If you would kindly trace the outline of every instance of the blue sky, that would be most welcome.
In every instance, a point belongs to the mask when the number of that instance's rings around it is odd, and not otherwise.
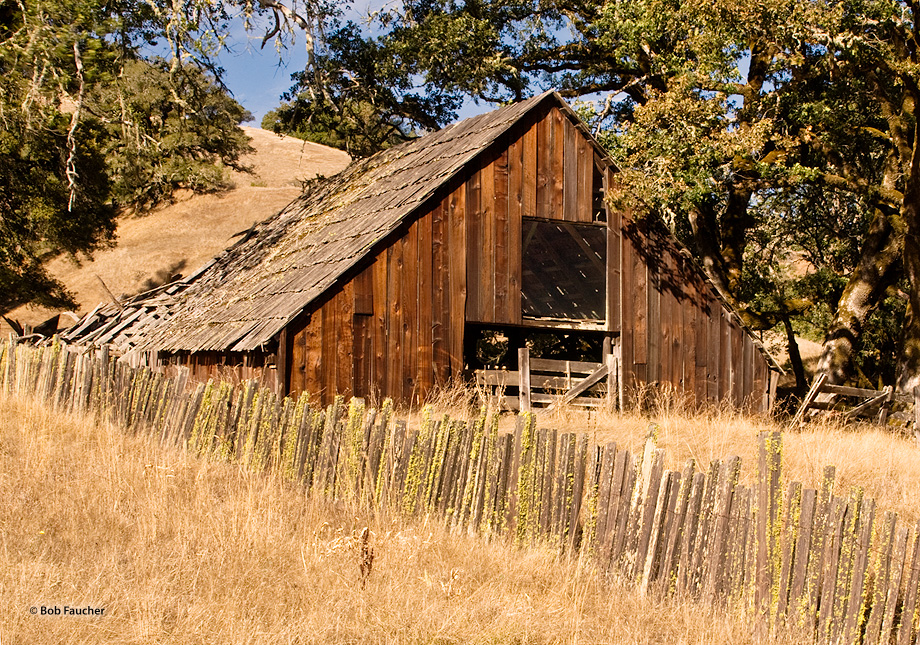
[[[241,28],[238,33],[234,33],[230,50],[222,53],[218,59],[225,70],[224,81],[233,94],[235,99],[253,114],[255,122],[247,124],[259,126],[265,113],[279,105],[281,94],[292,86],[291,74],[304,68],[306,55],[302,41],[298,42],[279,55],[275,50],[271,41],[261,50],[261,38],[254,36],[249,40]]]
[[[253,121],[245,125],[260,126],[264,114],[279,105],[281,94],[292,86],[291,74],[304,68],[306,61],[306,54],[301,41],[282,53],[280,59],[271,43],[266,44],[265,49],[260,49],[261,38],[255,38],[248,42],[239,38],[231,51],[222,53],[219,59],[225,70],[224,81],[236,100],[253,114]],[[469,100],[459,112],[460,119],[485,112],[495,107],[485,103],[476,104]]]

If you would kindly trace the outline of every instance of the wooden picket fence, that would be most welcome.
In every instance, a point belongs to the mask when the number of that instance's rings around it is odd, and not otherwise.
[[[917,645],[919,596],[920,590],[920,527],[901,527],[897,514],[882,512],[858,490],[838,494],[834,486],[834,467],[825,468],[821,489],[806,489],[795,481],[782,488],[780,433],[759,436],[758,484],[750,489],[739,484],[741,461],[735,456],[700,467],[690,460],[681,471],[667,471],[653,425],[642,453],[634,455],[615,445],[594,446],[586,435],[538,428],[533,413],[518,415],[513,433],[499,432],[497,415],[482,414],[467,422],[423,410],[416,428],[395,417],[388,402],[378,410],[366,409],[363,400],[338,398],[324,409],[314,407],[308,395],[284,399],[250,381],[235,387],[225,383],[187,384],[185,379],[129,367],[100,352],[86,355],[57,343],[40,348],[8,342],[0,344],[0,386],[4,392],[33,396],[63,411],[85,411],[168,443],[179,443],[200,454],[274,472],[318,494],[412,514],[431,514],[458,530],[511,539],[520,544],[555,543],[567,557],[591,558],[605,575],[635,582],[641,593],[672,594],[748,612],[766,635],[789,624],[812,635],[814,643]]]

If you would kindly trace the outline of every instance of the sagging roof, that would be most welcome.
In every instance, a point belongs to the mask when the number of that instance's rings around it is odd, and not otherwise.
[[[600,156],[607,157],[566,102],[552,90],[536,97],[467,119],[355,163],[331,178],[314,181],[306,193],[275,215],[254,226],[245,236],[192,276],[135,299],[122,309],[112,304],[93,312],[97,322],[86,320],[64,336],[82,344],[114,344],[121,353],[133,350],[198,351],[251,351],[269,342],[289,323],[413,214],[430,196],[533,109],[548,101],[562,110],[591,140]]]

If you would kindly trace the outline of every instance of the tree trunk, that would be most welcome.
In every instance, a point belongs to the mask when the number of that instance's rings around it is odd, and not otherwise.
[[[905,192],[904,203],[902,210],[907,228],[904,241],[903,259],[909,284],[909,309],[905,332],[903,352],[900,361],[899,367],[898,390],[910,393],[920,385],[920,313],[920,184],[920,177],[912,176],[908,181],[908,188]],[[918,156],[915,150],[914,157]]]
[[[795,391],[797,396],[802,397],[807,393],[808,385],[805,373],[804,366],[794,332],[790,317],[785,310],[782,315],[782,321],[786,332],[789,357],[791,367],[796,380]]]
[[[821,356],[818,363],[817,372],[827,374],[827,382],[831,384],[841,384],[849,378],[853,370],[853,355],[867,317],[882,298],[886,289],[894,283],[898,276],[899,261],[902,253],[902,238],[896,233],[888,215],[876,208],[875,215],[865,238],[859,260],[839,301],[834,319],[826,335]]]
[[[729,284],[729,280],[725,268],[725,262],[722,255],[719,231],[715,212],[711,206],[698,206],[691,209],[689,213],[689,220],[697,252],[700,258],[703,270],[721,295],[734,305],[735,303]]]
[[[721,226],[721,254],[728,283],[728,288],[732,295],[737,293],[740,286],[744,260],[743,255],[747,240],[747,235],[754,223],[749,211],[750,202],[753,191],[744,185],[733,184],[729,188],[728,196]]]

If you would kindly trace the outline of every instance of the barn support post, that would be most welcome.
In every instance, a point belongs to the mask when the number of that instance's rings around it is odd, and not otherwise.
[[[531,412],[531,385],[529,348],[521,346],[518,350],[519,393],[519,407],[521,412]]]
[[[619,410],[622,410],[622,399],[618,352],[619,348],[618,338],[616,339],[609,337],[604,338],[603,349],[603,362],[607,369],[607,378],[608,384],[606,398],[606,408],[608,412],[612,412],[617,409],[617,405],[619,401]]]
[[[289,380],[288,376],[290,367],[290,362],[288,359],[288,349],[290,340],[287,325],[279,332],[278,339],[277,352],[275,361],[276,369],[276,384],[275,391],[280,396],[287,396],[289,387]]]

